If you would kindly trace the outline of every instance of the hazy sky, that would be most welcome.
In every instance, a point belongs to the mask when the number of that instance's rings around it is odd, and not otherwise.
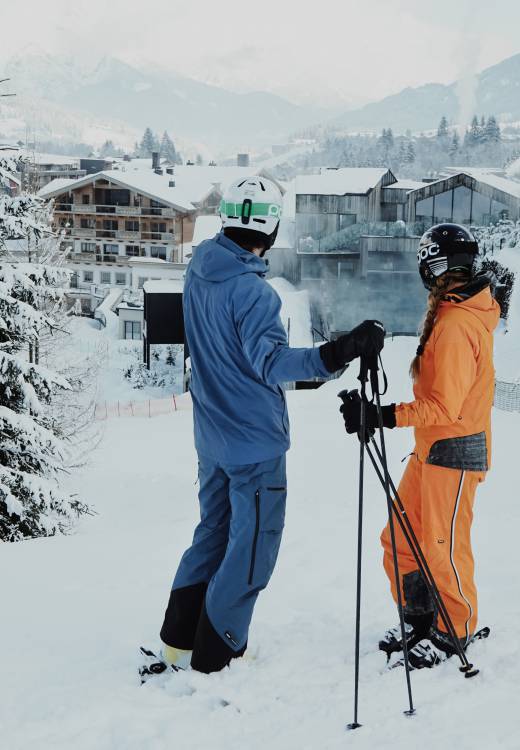
[[[375,99],[405,87],[433,81],[450,82],[520,51],[520,0],[332,0],[299,1],[289,0],[219,0],[38,0],[25,0],[22,20],[20,2],[0,1],[0,25],[14,30],[10,37],[3,33],[0,59],[19,53],[34,45],[49,52],[72,54],[93,61],[106,53],[133,61],[154,62],[187,75],[219,83],[235,90],[271,90],[298,98],[329,99],[333,97]]]

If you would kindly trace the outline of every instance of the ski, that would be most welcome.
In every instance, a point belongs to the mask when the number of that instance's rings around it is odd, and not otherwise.
[[[164,673],[174,673],[182,670],[177,667],[166,663],[152,651],[143,647],[140,647],[140,652],[145,661],[138,669],[141,685],[147,682],[151,678]]]
[[[446,653],[446,652],[438,648],[427,639],[419,639],[417,643],[409,650],[409,657],[410,669],[414,670],[426,668],[432,668],[445,661],[455,654]],[[490,633],[490,628],[486,626],[477,631],[471,638],[463,650],[465,650],[478,640],[487,639]],[[404,661],[402,657],[397,660],[390,663],[391,653],[388,657],[387,669],[389,670],[404,666]]]
[[[378,649],[387,654],[387,660],[389,660],[392,654],[403,650],[402,636],[400,626],[396,626],[388,630],[378,644]],[[421,640],[423,636],[418,635],[411,625],[405,624],[405,630],[408,650],[412,648]]]

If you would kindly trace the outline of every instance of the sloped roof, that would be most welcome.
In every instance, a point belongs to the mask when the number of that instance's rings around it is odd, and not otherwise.
[[[325,195],[336,195],[341,196],[351,194],[365,194],[370,190],[376,187],[389,170],[385,168],[340,168],[338,169],[323,169],[320,174],[299,176],[296,179],[296,194]]]
[[[132,162],[120,162],[119,168],[106,170],[77,179],[57,179],[52,181],[38,192],[41,197],[52,198],[66,191],[82,187],[98,179],[106,179],[119,186],[128,188],[181,211],[191,211],[209,195],[216,187],[222,192],[228,184],[240,178],[246,178],[256,173],[253,168],[247,167],[223,167],[175,166],[173,175],[167,173],[157,174],[150,166],[146,169],[140,164],[136,167],[132,167]],[[265,173],[266,177],[276,182],[269,174]],[[277,182],[283,194],[285,188]]]
[[[454,170],[450,169],[448,174],[433,182],[422,184],[412,192],[423,189],[444,181],[463,175],[474,179],[479,182],[502,192],[520,200],[520,182],[499,176],[491,170],[487,168],[462,168],[459,170]]]

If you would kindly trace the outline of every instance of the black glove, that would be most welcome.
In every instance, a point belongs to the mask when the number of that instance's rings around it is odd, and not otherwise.
[[[358,357],[377,358],[384,345],[385,330],[383,324],[375,320],[366,320],[347,334],[325,344],[320,347],[320,356],[328,371],[332,373],[342,369],[349,362]]]
[[[342,391],[339,395],[343,402],[340,411],[343,416],[345,424],[345,428],[348,434],[359,433],[361,428],[361,399],[358,391]],[[376,404],[365,402],[365,429],[366,427],[365,441],[367,442],[374,433],[374,431],[379,425],[377,410]],[[390,429],[396,427],[395,408],[395,404],[381,407],[383,426]]]

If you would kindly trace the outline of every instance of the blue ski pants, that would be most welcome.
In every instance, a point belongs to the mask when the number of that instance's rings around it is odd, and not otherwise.
[[[195,530],[192,544],[182,557],[173,584],[173,594],[179,592],[185,596],[176,598],[177,602],[187,601],[193,611],[193,592],[204,592],[205,613],[212,627],[232,652],[240,652],[247,643],[248,631],[255,603],[260,591],[267,586],[276,562],[284,525],[286,498],[286,455],[257,464],[239,465],[222,465],[199,455],[199,482],[200,522]],[[198,625],[192,611],[184,616],[177,605],[177,620],[180,630],[186,630],[186,624],[191,616],[192,628]],[[174,632],[169,640],[177,640]],[[185,632],[182,638],[186,644]]]

